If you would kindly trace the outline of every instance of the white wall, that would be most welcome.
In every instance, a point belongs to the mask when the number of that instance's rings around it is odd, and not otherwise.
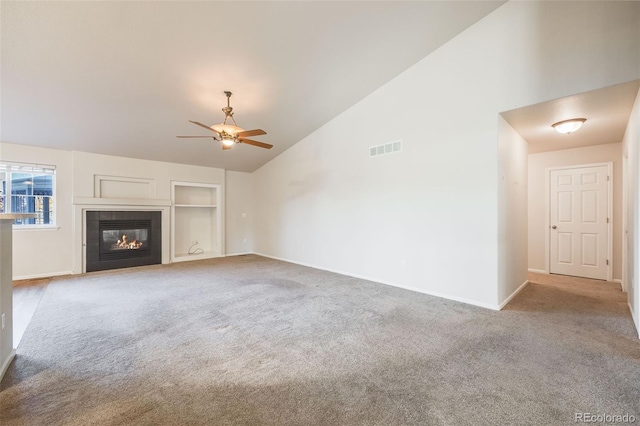
[[[622,279],[622,189],[623,185],[622,160],[622,143],[612,143],[593,146],[539,153],[529,155],[529,224],[528,228],[529,240],[529,258],[528,265],[530,269],[545,270],[545,234],[549,231],[545,228],[546,206],[546,200],[545,181],[547,168],[607,162],[613,162],[613,279]]]
[[[638,169],[640,162],[640,109],[640,92],[639,90],[635,103],[622,143],[623,156],[625,157],[625,168],[624,173],[627,185],[624,189],[625,206],[624,211],[625,240],[627,267],[623,274],[624,286],[627,290],[629,307],[633,316],[636,329],[640,336],[640,291],[639,287],[640,273],[640,228],[637,224],[640,219],[640,209],[638,193],[640,189],[640,176]]]
[[[489,307],[498,308],[498,133],[495,116],[502,111],[640,78],[640,4],[635,2],[509,2],[501,7],[254,173],[255,250],[256,252],[371,279]],[[403,153],[368,158],[368,147],[400,139],[404,141]]]
[[[224,184],[225,173],[223,169],[164,162],[129,158],[73,151],[73,197],[94,197],[94,175],[120,176],[154,180],[156,189],[154,199],[165,200],[171,200],[171,181],[179,181]]]
[[[171,181],[214,183],[222,185],[223,191],[221,200],[225,200],[225,171],[221,169],[102,155],[82,152],[58,150],[5,143],[0,143],[0,160],[56,165],[56,226],[49,229],[15,229],[13,240],[14,259],[13,266],[13,279],[22,279],[60,275],[81,272],[81,219],[76,217],[77,201],[81,203],[96,196],[94,185],[96,175],[145,179],[154,182],[155,190],[148,198],[168,205],[171,197]],[[231,173],[232,179],[231,212],[246,210],[248,217],[244,222],[251,224],[251,175]],[[235,221],[229,229],[232,247],[238,247],[237,241],[241,242],[247,237],[247,251],[252,251],[251,226],[239,226]],[[167,217],[163,221],[163,239],[169,240],[168,221]],[[168,259],[168,250],[164,248],[163,259]],[[224,225],[224,207],[221,214]],[[168,207],[160,207],[168,213]],[[123,199],[131,194],[122,194]],[[223,225],[223,245],[225,240]]]
[[[498,257],[498,303],[502,306],[508,302],[528,281],[528,240],[527,222],[528,213],[527,206],[528,202],[527,193],[528,144],[502,117],[498,115],[498,184],[499,188],[498,201],[498,244],[499,248]]]
[[[225,204],[226,212],[226,251],[227,255],[249,253],[253,252],[253,202],[252,197],[253,175],[249,173],[226,171],[226,200]]]
[[[175,240],[171,243],[169,208],[171,196],[171,185],[173,181],[183,182],[217,184],[223,189],[220,200],[224,201],[225,173],[222,169],[112,156],[74,151],[73,155],[74,213],[74,249],[82,246],[82,209],[95,208],[94,201],[86,198],[134,198],[139,205],[146,209],[162,210],[162,263],[169,263],[172,243],[176,245],[176,253],[186,253],[190,247],[192,240],[199,240],[198,248],[208,251],[220,252],[224,256],[224,206],[220,206],[221,210],[221,233],[220,240],[222,247],[217,247],[217,235],[204,237],[212,233],[204,231],[207,221],[198,225],[199,214],[191,217],[182,215],[181,220],[176,222],[176,232],[183,232],[182,236],[176,233]],[[82,251],[74,250],[74,273],[82,273]],[[100,190],[95,183],[97,175],[107,181],[114,180]],[[194,234],[198,228],[203,229],[199,237],[183,235],[190,228]],[[160,202],[161,206],[146,206],[149,200]],[[127,206],[118,208],[129,210],[135,207]],[[118,182],[118,178],[124,178],[123,184]],[[103,189],[108,189],[107,194],[103,193]],[[133,183],[137,179],[139,184]]]
[[[73,232],[72,213],[72,156],[70,151],[66,151],[12,144],[0,143],[0,160],[52,165],[56,166],[56,172],[55,227],[47,229],[32,229],[16,228],[13,235],[13,248],[14,252],[13,275],[15,279],[39,277],[68,274],[72,272],[72,236]]]

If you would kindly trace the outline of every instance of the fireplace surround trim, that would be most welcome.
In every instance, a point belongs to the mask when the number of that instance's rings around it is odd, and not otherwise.
[[[74,197],[73,220],[74,225],[72,229],[74,243],[72,248],[73,254],[72,274],[86,273],[86,243],[85,239],[86,231],[86,211],[162,211],[162,264],[166,264],[170,263],[170,201],[165,200],[129,199],[103,199],[80,197]]]
[[[85,215],[85,271],[89,272],[157,264],[162,263],[162,212],[157,210],[86,210]],[[123,250],[119,249],[115,252],[104,251],[104,238],[114,231],[123,232],[124,230],[133,231],[146,234],[145,246],[140,249],[129,249]],[[125,235],[119,238],[127,239]]]

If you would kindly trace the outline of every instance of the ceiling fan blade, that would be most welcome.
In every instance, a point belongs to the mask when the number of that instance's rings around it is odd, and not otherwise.
[[[263,148],[270,149],[274,146],[273,145],[248,139],[243,139],[239,138],[238,143],[244,143],[255,146]]]
[[[252,130],[249,130],[243,131],[236,133],[236,136],[240,138],[248,137],[253,136],[263,135],[267,134],[264,130],[260,129],[256,129]]]
[[[214,138],[215,140],[215,136],[175,136],[178,138]]]
[[[189,122],[190,122],[206,129],[210,131],[215,132],[215,130],[214,130],[210,127],[196,121],[189,120]]]
[[[227,150],[232,149],[232,146],[228,146],[224,144],[222,144],[222,148],[223,150]]]

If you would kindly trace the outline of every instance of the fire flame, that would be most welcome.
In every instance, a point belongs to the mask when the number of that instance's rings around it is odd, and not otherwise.
[[[131,243],[127,240],[127,236],[123,234],[122,239],[117,240],[117,243],[114,244],[112,248],[115,249],[139,249],[144,244],[134,239]]]

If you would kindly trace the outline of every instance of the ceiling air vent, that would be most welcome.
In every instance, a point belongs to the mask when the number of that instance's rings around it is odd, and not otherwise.
[[[369,150],[370,157],[381,156],[379,155],[389,154],[402,151],[402,140],[394,141],[386,144],[375,146],[370,147]]]

